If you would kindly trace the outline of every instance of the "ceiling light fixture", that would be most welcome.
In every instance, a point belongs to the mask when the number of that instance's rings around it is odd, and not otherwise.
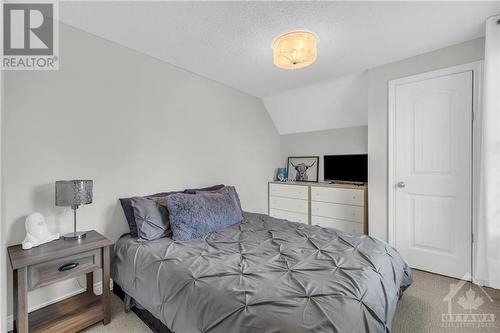
[[[314,63],[317,57],[317,38],[313,33],[304,31],[295,31],[284,34],[278,37],[273,44],[273,61],[276,66],[283,69],[297,69],[306,67]]]

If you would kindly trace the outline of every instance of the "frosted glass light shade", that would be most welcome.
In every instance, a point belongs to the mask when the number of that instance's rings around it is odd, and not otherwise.
[[[285,69],[297,69],[306,67],[314,63],[317,57],[317,39],[314,33],[302,31],[293,32],[287,33],[277,38],[273,44],[273,62],[277,67]]]

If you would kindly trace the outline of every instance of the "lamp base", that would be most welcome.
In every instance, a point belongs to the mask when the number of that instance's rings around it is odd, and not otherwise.
[[[64,234],[63,236],[64,240],[70,240],[81,239],[86,237],[86,232],[71,232],[73,233]]]

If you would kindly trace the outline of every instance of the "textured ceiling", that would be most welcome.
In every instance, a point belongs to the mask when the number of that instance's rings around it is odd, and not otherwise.
[[[487,17],[500,12],[500,2],[60,2],[60,17],[63,22],[196,73],[260,97],[266,96],[297,87],[353,73],[357,73],[369,68],[475,38],[484,35],[484,22]],[[302,29],[313,31],[319,36],[318,61],[310,67],[294,71],[286,71],[273,67],[271,45],[275,37],[289,31]]]

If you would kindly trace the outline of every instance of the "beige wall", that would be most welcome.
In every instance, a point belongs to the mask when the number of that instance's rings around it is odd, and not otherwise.
[[[368,144],[367,139],[368,130],[367,126],[361,126],[357,127],[352,127],[311,132],[283,135],[280,136],[281,144],[281,156],[282,166],[286,168],[287,162],[288,156],[320,156],[319,175],[319,180],[323,182],[323,155],[327,155],[353,153],[366,153]]]
[[[387,199],[388,195],[387,184],[388,171],[387,167],[388,157],[387,153],[388,89],[388,81],[394,79],[434,70],[453,66],[483,59],[484,55],[484,37],[455,45],[393,63],[370,69],[368,73],[368,142],[369,164],[369,234],[387,241]]]
[[[118,197],[146,194],[162,191],[204,186],[218,183],[233,184],[237,187],[245,211],[267,212],[267,181],[272,179],[274,168],[279,164],[280,150],[279,136],[261,100],[228,87],[177,68],[153,58],[61,24],[60,29],[60,71],[11,71],[5,73],[5,108],[3,118],[3,171],[5,228],[9,245],[21,242],[24,237],[24,221],[27,214],[37,211],[44,215],[52,232],[66,233],[72,230],[72,210],[54,207],[54,181],[61,179],[85,178],[94,180],[94,203],[78,210],[78,226],[80,230],[95,229],[114,240],[129,230],[118,202]],[[79,288],[75,280],[35,291],[30,294],[30,306],[34,307]],[[9,314],[12,313],[12,284],[9,276]]]

